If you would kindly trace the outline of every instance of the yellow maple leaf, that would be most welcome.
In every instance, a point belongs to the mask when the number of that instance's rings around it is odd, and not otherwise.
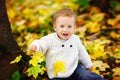
[[[60,72],[66,72],[65,63],[66,62],[60,61],[56,61],[54,64],[54,71],[53,72],[54,76],[57,76],[57,73]]]
[[[43,66],[40,71],[40,74],[43,75],[45,73],[46,69],[44,66]]]
[[[106,68],[110,68],[110,67],[107,63],[103,63],[103,61],[94,61],[93,64],[93,68],[96,68],[94,69],[98,68],[99,71],[106,71]]]
[[[116,20],[114,19],[108,19],[107,22],[108,24],[114,26],[116,24]]]
[[[25,18],[30,20],[30,21],[34,20],[34,16],[33,18],[34,14],[34,11],[32,10],[35,10],[30,8],[26,7],[28,8],[24,8],[22,12]]]
[[[120,34],[117,33],[113,31],[111,33],[110,31],[110,36],[115,39],[119,39],[120,38]]]
[[[26,27],[25,25],[20,25],[19,27],[18,25],[17,31],[21,33]]]
[[[95,59],[99,57],[103,57],[104,56],[105,58],[104,47],[105,46],[98,44],[96,44],[93,48],[95,52],[92,54],[90,55],[95,58]]]
[[[93,67],[92,70],[92,72],[95,72],[96,74],[100,74],[99,70],[96,69],[96,67]]]
[[[19,56],[17,56],[14,60],[9,63],[11,64],[16,63],[20,61],[22,57],[20,54]]]
[[[115,48],[114,53],[113,57],[114,55],[114,57],[119,59],[120,57],[120,49],[119,48]]]
[[[98,22],[94,22],[90,21],[88,22],[87,22],[85,26],[87,26],[89,32],[92,33],[99,32],[100,30],[100,24]]]
[[[85,46],[88,51],[89,52],[92,59],[95,59],[99,57],[104,57],[105,58],[106,57],[106,53],[104,51],[104,46],[105,48],[104,44],[108,43],[108,40],[103,41],[102,39],[102,41],[98,39],[96,40],[92,41],[94,42],[90,41],[92,42],[86,41],[84,41]]]
[[[114,72],[113,75],[114,76],[120,76],[120,68],[118,67],[115,68],[111,70]]]
[[[29,25],[30,28],[37,28],[39,24],[39,20],[37,19],[36,19],[32,21],[31,22]]]
[[[36,66],[39,64],[37,63],[40,63],[45,60],[45,58],[43,54],[43,53],[36,52],[33,54],[32,52],[33,56],[30,57],[32,58],[29,62],[29,64],[33,64],[31,65]]]
[[[105,15],[104,13],[99,13],[92,15],[91,18],[94,22],[99,22],[103,20]]]
[[[116,63],[120,63],[120,60],[118,59],[115,60]]]
[[[8,9],[7,14],[8,12],[9,19],[13,19],[16,15],[16,12],[12,9]]]
[[[25,42],[27,46],[29,46],[31,42],[35,39],[38,39],[40,37],[39,34],[33,33],[27,33],[24,37],[24,38],[26,42]]]

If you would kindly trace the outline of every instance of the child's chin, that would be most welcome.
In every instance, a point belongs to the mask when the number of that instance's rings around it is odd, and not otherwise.
[[[64,40],[68,40],[70,38],[63,38]]]

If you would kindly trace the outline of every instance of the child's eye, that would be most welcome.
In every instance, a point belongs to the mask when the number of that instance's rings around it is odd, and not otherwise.
[[[68,28],[71,28],[71,26],[68,26]]]
[[[63,28],[65,26],[62,25],[59,27]]]

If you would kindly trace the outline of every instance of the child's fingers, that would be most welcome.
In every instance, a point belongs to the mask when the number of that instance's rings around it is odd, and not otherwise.
[[[31,50],[36,51],[36,49],[37,49],[35,45],[31,45],[31,47],[30,45],[28,49]]]

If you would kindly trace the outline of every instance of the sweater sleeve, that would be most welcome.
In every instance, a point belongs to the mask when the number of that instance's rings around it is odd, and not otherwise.
[[[41,52],[46,53],[49,48],[50,41],[47,41],[50,39],[46,36],[44,37],[42,37],[42,38],[38,40],[34,40],[30,45],[36,45],[37,49],[36,51],[37,51]]]
[[[85,68],[89,68],[93,66],[91,65],[93,65],[90,57],[84,46],[80,40],[80,38],[78,41],[79,45],[78,43],[79,48],[78,46],[79,52],[79,59],[81,63],[82,63]]]

